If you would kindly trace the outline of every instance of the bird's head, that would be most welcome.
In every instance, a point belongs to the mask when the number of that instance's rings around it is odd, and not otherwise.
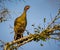
[[[29,4],[28,6],[27,4],[24,9],[26,11],[30,8]]]

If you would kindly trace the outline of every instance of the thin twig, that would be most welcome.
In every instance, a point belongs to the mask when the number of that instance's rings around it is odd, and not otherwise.
[[[5,44],[5,42],[1,40],[0,41],[2,44]]]

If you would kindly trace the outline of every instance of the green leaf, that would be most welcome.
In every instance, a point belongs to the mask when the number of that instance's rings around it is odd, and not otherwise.
[[[46,22],[46,18],[44,18],[44,24]]]
[[[43,46],[43,44],[40,44],[40,46]]]
[[[34,24],[31,25],[34,27]]]
[[[42,27],[38,26],[39,29],[42,29],[40,28]]]

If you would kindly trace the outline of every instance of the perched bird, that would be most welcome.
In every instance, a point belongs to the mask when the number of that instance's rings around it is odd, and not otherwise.
[[[24,11],[21,16],[17,17],[14,22],[14,29],[15,35],[14,36],[14,40],[16,40],[23,37],[23,32],[24,32],[27,25],[27,21],[26,14],[27,10],[31,7],[28,5],[24,7]]]

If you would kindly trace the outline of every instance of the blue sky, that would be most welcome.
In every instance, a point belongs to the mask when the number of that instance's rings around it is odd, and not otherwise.
[[[59,8],[60,8],[60,0],[25,0],[26,2],[21,1],[23,0],[20,1],[15,1],[12,3],[6,1],[5,4],[5,6],[9,9],[12,19],[8,21],[1,23],[0,24],[0,39],[6,42],[9,42],[13,40],[14,36],[14,32],[11,34],[9,33],[13,31],[13,27],[12,30],[9,25],[12,25],[10,26],[14,27],[14,22],[15,18],[16,18],[22,14],[23,12],[23,10],[26,5],[30,5],[30,8],[27,13],[27,21],[28,23],[26,28],[30,33],[34,33],[34,30],[32,26],[30,25],[35,24],[35,26],[36,28],[39,24],[42,28],[44,26],[43,23],[43,18],[46,17],[47,21],[46,27],[51,20],[50,18],[50,14],[51,14],[53,19],[54,17],[57,13]],[[45,42],[42,41],[36,42],[33,41],[26,44],[20,47],[19,50],[34,50],[32,49],[37,50],[60,50],[60,46],[58,46],[58,42],[54,40],[50,39],[51,40],[48,40]],[[43,43],[44,45],[42,48],[40,45],[40,43]],[[26,32],[24,32],[24,35],[26,35]]]

